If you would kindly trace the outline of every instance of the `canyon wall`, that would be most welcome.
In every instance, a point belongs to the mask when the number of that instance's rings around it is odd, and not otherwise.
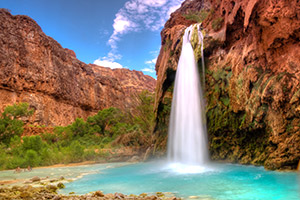
[[[97,112],[102,109],[113,106],[123,109],[129,109],[134,106],[131,100],[131,96],[144,90],[154,92],[156,81],[151,77],[145,75],[141,72],[124,69],[112,69],[84,63],[78,60],[74,51],[63,48],[60,44],[50,37],[45,35],[42,30],[36,22],[27,16],[18,15],[14,16],[4,9],[0,9],[0,112],[6,106],[18,102],[28,102],[30,106],[36,110],[34,116],[30,119],[31,123],[50,126],[57,125],[66,125],[71,123],[78,117],[84,118]]]
[[[186,27],[197,22],[202,22],[203,33],[205,34],[205,85],[206,110],[209,146],[212,160],[223,160],[236,163],[262,165],[269,169],[295,169],[300,159],[300,22],[300,3],[296,0],[219,0],[215,1],[209,0],[186,0],[177,11],[173,13],[161,33],[162,39],[162,47],[156,64],[157,80],[155,111],[156,115],[156,151],[161,152],[165,151],[172,93],[178,60],[180,55],[183,32]],[[196,38],[193,44],[201,73],[201,62]]]

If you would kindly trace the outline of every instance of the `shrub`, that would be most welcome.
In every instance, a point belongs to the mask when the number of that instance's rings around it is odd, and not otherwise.
[[[77,118],[74,123],[73,122],[71,126],[70,127],[71,131],[72,131],[74,136],[82,136],[80,137],[84,136],[84,135],[89,133],[89,124],[85,122],[82,118]]]
[[[46,142],[50,144],[52,143],[56,143],[54,142],[58,141],[58,139],[57,135],[58,134],[45,132],[41,134],[41,138]]]
[[[94,160],[97,156],[97,155],[94,150],[89,149],[91,150],[84,151],[84,159],[87,160]]]
[[[20,119],[22,117],[27,116],[31,116],[34,112],[34,110],[33,109],[29,109],[29,107],[28,103],[21,103],[17,104],[13,104],[12,106],[7,106],[4,110],[3,114],[2,112],[2,117],[5,118],[16,119]]]
[[[41,160],[36,151],[31,149],[30,149],[26,151],[25,158],[25,163],[27,167],[28,165],[34,167],[39,166],[39,165],[41,161]],[[23,167],[25,167],[24,165]]]
[[[6,164],[8,156],[4,151],[0,151],[0,170],[6,169],[4,167],[5,163]],[[5,146],[0,144],[0,149],[4,149],[5,147]]]
[[[84,147],[81,145],[80,144],[78,141],[73,141],[70,146],[69,151],[70,149],[70,154],[72,157],[72,161],[81,161],[83,157],[84,153]]]
[[[96,115],[88,117],[86,121],[80,118],[76,119],[71,125],[64,127],[55,127],[53,133],[42,133],[41,136],[26,136],[21,139],[20,135],[23,133],[23,123],[20,119],[24,116],[30,116],[33,111],[28,111],[28,105],[24,104],[9,106],[5,110],[0,116],[0,146],[3,150],[0,154],[0,169],[13,169],[19,167],[26,167],[29,165],[35,167],[41,165],[50,165],[60,163],[64,163],[77,162],[85,160],[102,160],[110,154],[106,151],[102,151],[101,148],[111,148],[112,144],[120,146],[147,146],[151,141],[150,133],[153,127],[154,121],[153,105],[154,101],[153,94],[146,92],[133,96],[135,101],[136,109],[124,112],[116,108],[111,108],[100,110]],[[94,148],[101,150],[95,153]]]
[[[92,126],[95,131],[96,129],[98,133],[100,133],[104,134],[106,128],[107,128],[114,125],[119,122],[124,118],[124,116],[120,109],[119,109],[112,107],[110,108],[101,110],[95,115],[91,117],[88,117],[87,122]]]
[[[8,169],[14,169],[18,167],[26,167],[26,166],[24,158],[18,157],[19,156],[16,156],[12,157],[8,157],[6,161],[5,168]]]
[[[0,118],[0,141],[7,145],[10,143],[10,139],[15,135],[19,136],[22,134],[23,130],[23,123],[20,119],[23,117],[32,115],[34,111],[33,110],[29,110],[29,107],[27,103],[21,103],[19,104],[15,104],[11,106],[7,106],[2,114]]]
[[[50,147],[46,147],[48,148],[44,148],[38,153],[40,153],[41,163],[41,165],[52,165],[58,163],[59,163],[59,161],[52,148]]]
[[[205,10],[200,10],[202,11],[194,13],[190,13],[183,15],[187,20],[189,20],[194,21],[199,23],[204,21],[211,13],[210,12]]]
[[[28,137],[26,136],[22,138],[23,140],[23,142],[22,146],[24,150],[24,151],[29,150],[35,150],[33,151],[39,152],[44,146],[46,144],[42,141],[41,137],[37,135],[38,136],[30,136]]]
[[[111,142],[112,142],[112,138],[110,137],[104,137],[101,142],[103,144],[107,144]]]
[[[3,143],[8,145],[10,141],[11,138],[16,135],[19,136],[23,133],[23,122],[19,120],[14,120],[7,118],[0,118],[0,141],[4,142]]]
[[[154,99],[154,95],[151,93],[147,91],[144,91],[137,95],[137,106],[136,108],[137,112],[132,114],[135,116],[134,119],[134,124],[135,124],[139,125],[141,129],[144,133],[152,131],[154,123],[154,113],[153,109]]]
[[[21,138],[18,136],[16,135],[12,137],[10,141],[10,146],[9,144],[10,148],[16,148],[21,146]]]

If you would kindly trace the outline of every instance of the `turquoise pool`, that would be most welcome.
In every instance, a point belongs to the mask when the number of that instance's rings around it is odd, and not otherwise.
[[[196,196],[200,199],[212,200],[300,200],[300,174],[295,172],[281,172],[267,171],[262,167],[247,166],[230,164],[213,164],[204,167],[183,169],[177,167],[171,166],[164,162],[150,162],[148,163],[142,163],[127,165],[115,165],[111,167],[102,168],[101,170],[95,171],[95,166],[88,166],[84,171],[89,171],[87,168],[90,167],[95,173],[87,175],[71,183],[66,183],[66,188],[59,192],[64,193],[74,192],[77,194],[84,194],[92,191],[101,190],[105,193],[111,193],[120,192],[126,194],[135,194],[161,192],[170,192],[179,197],[187,198],[192,196]]]

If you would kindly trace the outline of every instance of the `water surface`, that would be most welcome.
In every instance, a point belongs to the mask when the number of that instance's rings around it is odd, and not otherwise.
[[[109,193],[120,192],[126,194],[135,194],[161,192],[170,192],[174,194],[178,197],[188,198],[190,196],[197,196],[201,199],[228,200],[300,200],[300,174],[292,172],[281,172],[267,171],[262,167],[247,166],[228,164],[216,164],[200,168],[192,168],[192,173],[186,173],[186,170],[180,170],[162,162],[151,162],[149,163],[141,163],[102,169],[96,173],[89,175],[70,183],[67,183],[65,189],[61,190],[62,193],[76,192],[78,194],[84,194],[92,191],[101,190],[105,193]]]

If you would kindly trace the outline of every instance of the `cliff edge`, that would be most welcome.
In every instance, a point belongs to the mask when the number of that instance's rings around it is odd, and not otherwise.
[[[36,22],[27,16],[18,15],[14,16],[4,9],[0,9],[0,110],[3,110],[5,106],[18,102],[28,102],[32,108],[36,110],[31,122],[35,124],[54,126],[52,125],[68,125],[78,117],[84,118],[95,113],[104,108],[113,107],[124,109],[133,107],[130,97],[135,94],[143,90],[154,92],[156,81],[152,77],[145,75],[141,72],[133,71],[126,69],[113,69],[95,66],[86,64],[78,60],[74,51],[63,48],[60,44],[50,37],[45,35],[42,30]]]
[[[221,0],[217,1],[207,0],[186,0],[177,11],[173,13],[161,33],[162,39],[162,47],[156,65],[157,76],[156,111],[156,149],[164,151],[166,144],[166,137],[174,80],[182,43],[181,39],[185,28],[191,24],[202,22],[202,26],[205,37],[205,59],[206,67],[205,71],[206,89],[205,94],[207,103],[206,111],[210,152],[212,160],[223,160],[236,163],[262,165],[269,169],[296,169],[300,159],[300,37],[300,3],[296,0],[287,1],[283,0],[274,1],[270,0]],[[201,60],[198,60],[200,72],[201,70]]]

